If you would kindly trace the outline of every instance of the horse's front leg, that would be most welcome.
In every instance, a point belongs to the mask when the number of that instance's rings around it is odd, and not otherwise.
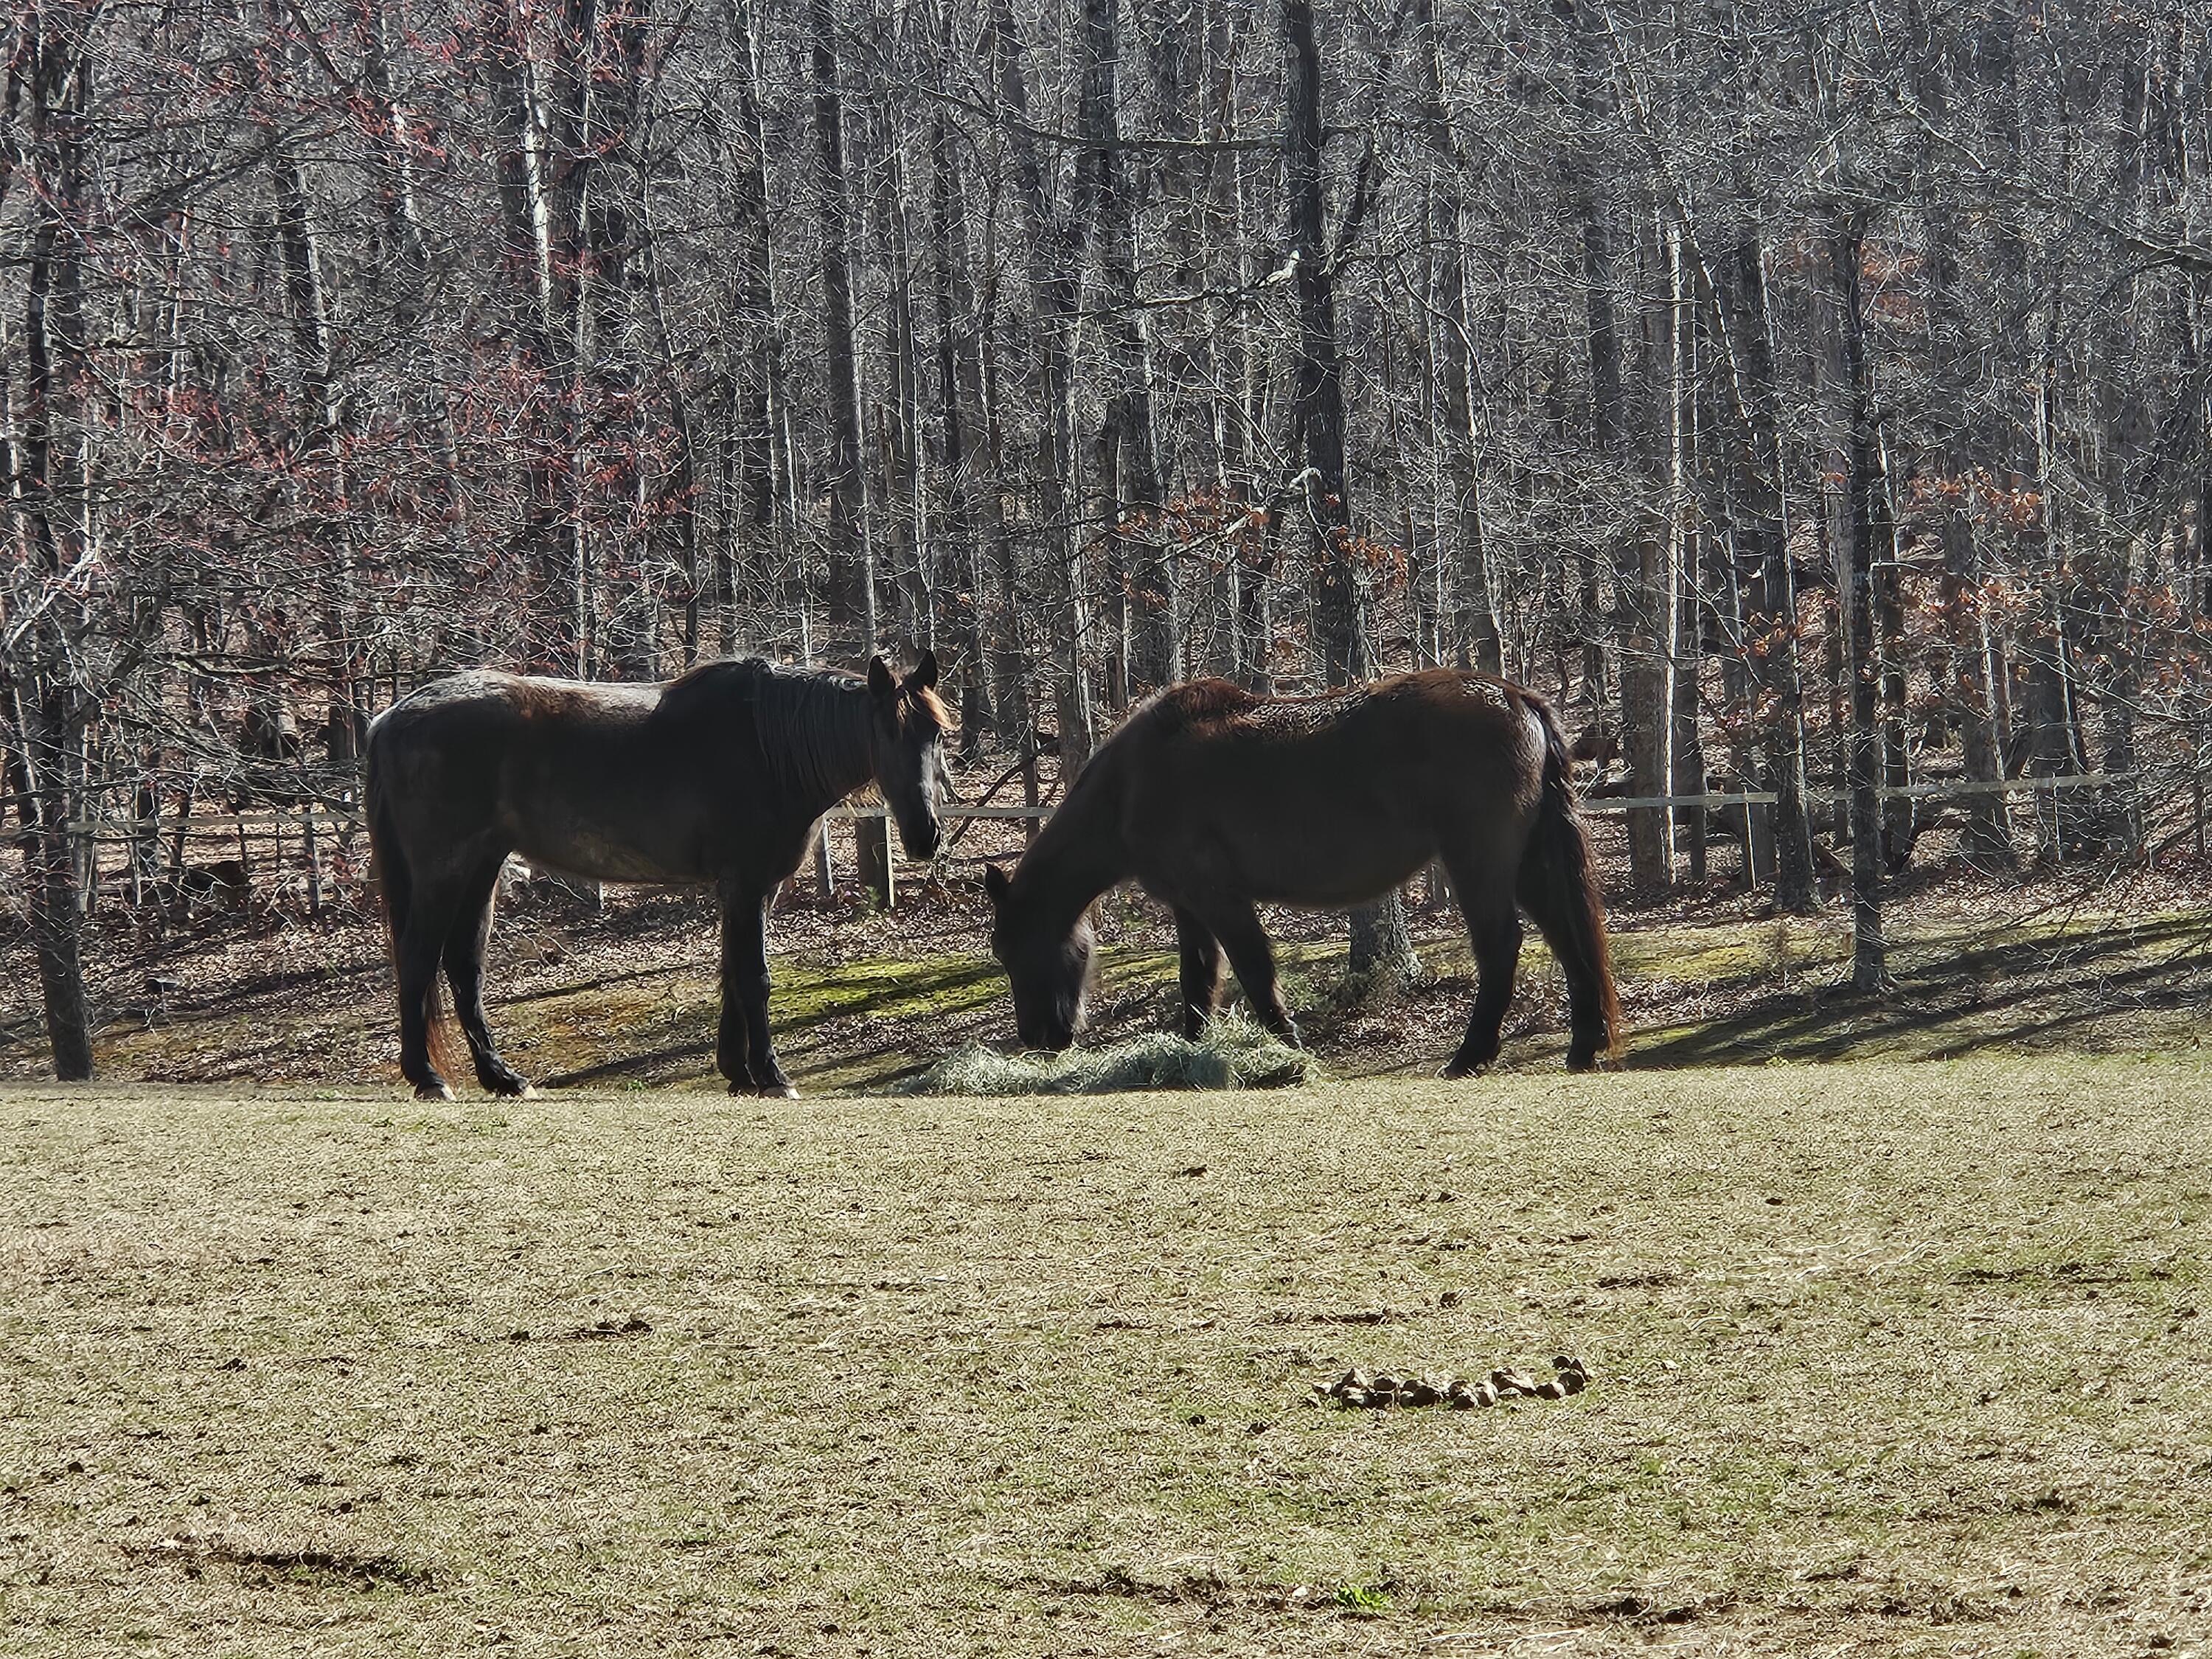
[[[760,1095],[796,1098],[797,1091],[783,1072],[775,1054],[768,1021],[768,1002],[770,986],[765,951],[765,918],[770,889],[737,883],[724,902],[725,945],[723,984],[725,1026],[733,1003],[742,1009],[747,1068],[742,1085],[738,1073],[726,1071],[734,1092],[745,1084]]]
[[[1303,1047],[1301,1036],[1282,999],[1272,945],[1249,901],[1231,900],[1208,909],[1202,920],[1223,948],[1257,1019],[1293,1047]]]
[[[1195,1042],[1214,1012],[1218,1001],[1222,959],[1219,940],[1193,913],[1179,906],[1174,909],[1180,951],[1183,1035],[1188,1041]]]
[[[740,988],[744,949],[744,896],[733,883],[723,882],[720,889],[721,931],[720,1002],[716,1049],[716,1066],[733,1094],[749,1092],[751,1087],[749,1028]]]

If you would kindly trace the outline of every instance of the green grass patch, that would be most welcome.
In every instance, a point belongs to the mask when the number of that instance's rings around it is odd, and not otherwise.
[[[1613,949],[1627,1012],[1627,1064],[1637,1068],[1784,1060],[1944,1058],[1983,1052],[2157,1052],[2196,1043],[2212,982],[2212,920],[2203,911],[2111,915],[2082,910],[1964,922],[1952,911],[1925,918],[1900,904],[1888,918],[1894,994],[1867,999],[1846,993],[1850,933],[1847,916],[1685,921],[1626,917]],[[773,956],[770,1018],[784,1061],[804,1091],[873,1091],[954,1054],[971,1075],[985,1066],[971,1045],[1004,1048],[1013,1038],[1005,978],[977,939],[956,929],[945,936],[966,947],[929,954],[812,962],[796,953]],[[287,977],[240,994],[194,999],[174,1017],[111,1024],[98,1042],[101,1075],[184,1082],[367,1082],[392,1076],[397,1033],[387,970],[379,956],[337,979]],[[653,964],[563,978],[541,971],[525,989],[495,969],[491,1023],[513,1064],[534,1081],[568,1089],[718,1085],[712,1065],[719,997],[709,939],[688,956],[664,951]],[[1394,1001],[1362,1000],[1346,980],[1342,937],[1282,941],[1283,992],[1315,1049],[1338,1075],[1433,1069],[1456,1045],[1474,988],[1463,936],[1442,915],[1427,916],[1419,950],[1434,978]],[[1104,951],[1090,1041],[1102,1048],[1171,1029],[1178,1019],[1177,957],[1145,936]],[[1508,1067],[1556,1064],[1565,1012],[1556,966],[1534,937],[1526,946],[1501,1062]],[[1109,1087],[1197,1081],[1185,1057],[1164,1049]],[[1017,1069],[993,1086],[1026,1092],[1057,1087],[1054,1079]]]

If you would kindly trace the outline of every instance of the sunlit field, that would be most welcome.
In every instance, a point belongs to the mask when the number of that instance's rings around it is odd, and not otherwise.
[[[1980,1060],[1343,1084],[1288,1091],[1012,1101],[852,1098],[767,1103],[672,1089],[428,1107],[382,1093],[16,1090],[0,1100],[0,1323],[9,1361],[0,1370],[0,1630],[27,1653],[1782,1653],[2073,1654],[2198,1650],[2212,1615],[2212,1356],[2201,1307],[2212,1152],[2198,1060]],[[1587,1392],[1478,1410],[1351,1410],[1304,1401],[1349,1367],[1443,1376],[1550,1365],[1584,1358]]]

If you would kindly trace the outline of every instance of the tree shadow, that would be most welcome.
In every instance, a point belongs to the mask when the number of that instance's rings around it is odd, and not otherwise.
[[[848,994],[833,983],[834,969],[821,970],[822,979],[787,988],[781,1000],[771,993],[770,1021],[778,1048],[787,1060],[802,1066],[827,1059],[821,1073],[838,1078],[837,1086],[879,1083],[924,1068],[933,1056],[920,1052],[917,1040],[959,1035],[953,1030],[927,1032],[916,1029],[935,1017],[950,1028],[963,1016],[980,1016],[991,1006],[973,994],[1000,970],[989,957],[957,957],[924,966],[896,965],[896,971],[873,975],[859,994]],[[548,1086],[575,1086],[626,1079],[678,1076],[714,1076],[714,1044],[710,1016],[707,1033],[697,1040],[676,1042],[635,1054],[615,1056],[546,1077]],[[820,1030],[833,1021],[848,1018],[872,1020],[879,1027],[881,1041],[830,1048],[819,1038]],[[939,1001],[951,1005],[944,1011],[915,1006]],[[584,992],[594,987],[581,984],[568,989]]]
[[[1972,932],[1915,939],[1893,957],[1896,991],[1878,996],[1856,994],[1846,987],[1759,994],[1770,974],[1755,972],[1715,983],[1714,991],[1750,999],[1741,1010],[1632,1050],[1633,1066],[1663,1068],[1781,1060],[1833,1060],[1889,1051],[1948,1057],[1993,1048],[2045,1046],[2118,1017],[2202,1006],[2212,994],[2212,922],[2201,916],[2185,916],[2033,938],[1998,939]]]

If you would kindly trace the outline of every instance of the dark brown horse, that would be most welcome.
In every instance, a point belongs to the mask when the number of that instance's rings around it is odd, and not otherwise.
[[[1522,939],[1516,903],[1534,921],[1563,965],[1571,1006],[1569,1066],[1582,1070],[1619,1051],[1620,1012],[1607,954],[1605,914],[1589,842],[1575,806],[1568,746],[1547,704],[1534,694],[1483,674],[1434,669],[1318,698],[1262,700],[1221,679],[1170,687],[1142,707],[1100,748],[1012,876],[993,866],[985,878],[995,910],[992,946],[1010,975],[1020,1038],[1031,1047],[1065,1048],[1082,1025],[1094,946],[1088,907],[1108,887],[1131,878],[1174,909],[1181,949],[1184,1034],[1194,1038],[1216,1004],[1224,951],[1261,1021],[1295,1042],[1256,902],[1332,909],[1373,901],[1441,858],[1462,910],[1480,978],[1466,1036],[1442,1074],[1458,1078],[1496,1058]]]
[[[717,884],[722,912],[721,1006],[716,1063],[734,1092],[795,1093],[775,1056],[767,1022],[766,902],[798,867],[820,817],[872,779],[883,793],[910,857],[932,857],[940,842],[935,799],[944,778],[939,736],[951,722],[935,693],[935,658],[927,651],[903,682],[877,658],[865,677],[745,661],[712,661],[664,684],[596,684],[473,670],[432,683],[398,702],[371,726],[367,751],[368,825],[391,932],[401,1008],[401,1071],[422,1097],[451,1097],[434,1060],[441,962],[480,1082],[495,1094],[524,1094],[528,1085],[497,1055],[482,1005],[482,976],[498,872],[510,852],[569,874],[618,883]]]

